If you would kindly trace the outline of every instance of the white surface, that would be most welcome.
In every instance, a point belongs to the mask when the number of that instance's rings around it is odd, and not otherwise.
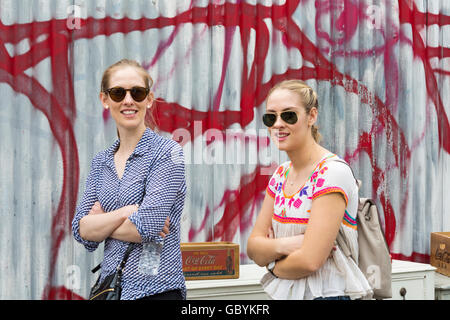
[[[392,267],[392,300],[401,300],[405,297],[405,300],[435,300],[435,295],[434,283],[435,281],[435,272],[436,268],[428,264],[397,260],[393,260]],[[402,288],[406,290],[406,294],[403,298],[400,293]]]
[[[261,277],[266,273],[266,269],[255,264],[240,265],[240,277],[236,279],[208,280],[196,280],[186,281],[187,291],[187,299],[210,299],[214,300],[225,299],[245,300],[260,299],[268,299],[267,295],[263,290],[260,284]],[[409,262],[407,261],[393,260],[392,269],[392,291],[393,295],[392,299],[404,299],[400,294],[400,288],[405,288],[406,292],[405,299],[423,300],[428,299],[434,300],[435,296],[434,292],[435,278],[435,268],[427,264]]]
[[[230,287],[251,285],[258,284],[260,279],[266,272],[266,268],[257,266],[256,264],[249,264],[247,265],[240,265],[239,275],[239,279],[231,279],[209,280],[192,280],[186,281],[186,285],[188,289],[196,289],[214,286],[215,287]]]
[[[444,275],[439,273],[436,273],[435,276],[435,287],[439,289],[448,290],[450,290],[450,277]]]
[[[435,289],[436,299],[439,300],[450,300],[450,277],[443,275],[439,273],[435,273]]]
[[[260,284],[260,280],[267,270],[254,264],[250,265],[240,265],[240,277],[236,279],[206,280],[194,280],[186,281],[187,293],[187,299],[191,300],[195,299],[216,300],[228,299],[241,300],[261,300],[268,299],[267,295],[263,290]]]
[[[428,264],[419,263],[406,261],[398,260],[393,260],[392,263],[392,273],[394,277],[394,274],[409,272],[424,271],[434,271],[437,269],[436,268]]]

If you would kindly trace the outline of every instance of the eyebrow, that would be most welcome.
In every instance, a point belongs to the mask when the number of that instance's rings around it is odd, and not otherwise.
[[[286,107],[281,110],[281,112],[288,111],[292,110],[296,108],[296,106],[288,106],[290,107]],[[270,112],[276,112],[276,111],[272,109],[268,109],[265,111]]]

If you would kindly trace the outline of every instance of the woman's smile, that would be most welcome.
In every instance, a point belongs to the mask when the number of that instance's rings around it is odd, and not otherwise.
[[[120,111],[121,114],[127,119],[133,119],[135,118],[137,113],[138,113],[138,110],[134,109],[130,109],[128,108]]]
[[[290,134],[289,132],[280,131],[275,129],[272,129],[273,131],[272,135],[275,140],[276,138],[276,141],[281,142],[286,140]]]

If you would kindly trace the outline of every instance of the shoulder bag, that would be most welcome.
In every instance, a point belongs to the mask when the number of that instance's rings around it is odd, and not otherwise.
[[[122,274],[127,260],[130,253],[133,248],[133,243],[130,243],[126,251],[122,260],[119,264],[116,271],[112,274],[107,276],[101,283],[100,280],[101,275],[100,274],[96,282],[90,291],[89,300],[120,300],[122,288],[121,286]],[[100,264],[91,271],[94,273],[99,270],[101,265]]]

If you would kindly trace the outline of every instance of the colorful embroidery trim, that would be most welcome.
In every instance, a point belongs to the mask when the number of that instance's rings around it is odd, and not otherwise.
[[[266,188],[267,193],[272,197],[275,198],[276,196],[276,194],[271,190],[269,186]]]
[[[337,156],[334,154],[330,154],[320,161],[316,166],[306,181],[310,180],[310,182],[314,181],[314,183],[316,183],[316,179],[318,175],[318,171],[315,170],[320,170],[322,175],[324,173],[327,168],[326,169],[322,169],[323,166],[326,161],[327,160],[331,158]],[[292,161],[291,163],[290,161],[289,166],[285,172],[284,179],[282,187],[283,195],[287,198],[291,198],[296,194],[302,190],[306,183],[302,185],[302,187],[295,193],[291,195],[287,195],[284,191],[289,172],[292,165]],[[325,180],[321,179],[322,181],[322,185]]]
[[[276,214],[273,214],[273,219],[281,223],[288,224],[307,224],[309,220],[308,218],[301,218],[287,217],[283,217]]]
[[[347,211],[346,209],[345,212],[343,220],[343,224],[346,225],[346,226],[356,230],[357,228],[357,224],[356,220],[355,220],[351,217]]]
[[[275,214],[273,214],[273,218],[274,220],[284,224],[308,224],[309,220],[309,218],[302,218],[288,217],[282,216]],[[357,223],[349,214],[346,209],[343,220],[343,224],[353,229],[357,230]]]
[[[346,194],[342,188],[338,187],[328,187],[314,193],[312,197],[313,200],[317,198],[326,194],[333,193],[335,192],[342,193],[345,199],[346,205],[348,205],[348,198]]]

